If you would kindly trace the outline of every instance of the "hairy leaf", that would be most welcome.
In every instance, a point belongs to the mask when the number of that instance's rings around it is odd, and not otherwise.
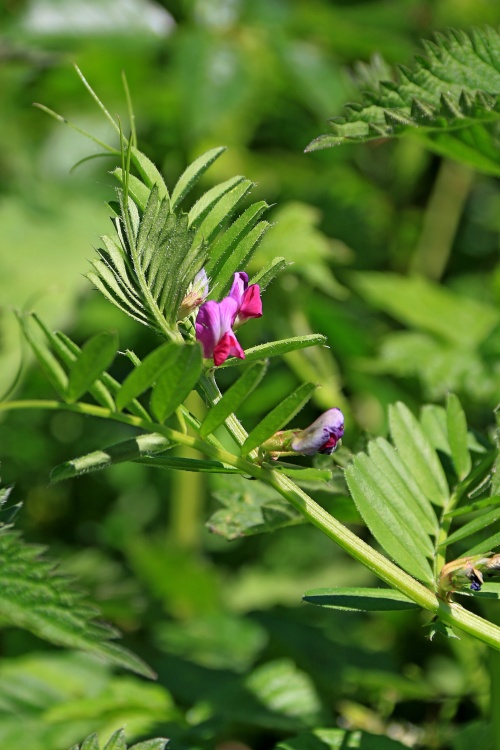
[[[329,608],[352,611],[381,611],[419,608],[418,605],[399,592],[392,589],[371,588],[338,588],[316,589],[306,592],[303,597],[305,602]]]
[[[468,438],[466,417],[459,400],[455,394],[449,394],[447,406],[447,425],[448,437],[453,461],[459,480],[463,480],[470,473],[472,466],[471,459],[468,448]]]
[[[158,380],[153,390],[151,400],[151,409],[161,423],[176,410],[183,402],[197,383],[202,369],[202,354],[200,345],[196,343],[177,347],[179,351],[177,356],[164,371]]]
[[[200,436],[204,437],[215,431],[231,413],[235,412],[260,382],[265,374],[266,364],[261,362],[257,362],[245,371],[243,375],[226,391],[222,397],[207,413],[202,423],[200,430]]]
[[[102,374],[112,362],[116,354],[118,343],[116,333],[102,332],[89,339],[84,345],[80,353],[72,365],[70,371],[67,392],[67,399],[71,402],[78,401],[82,395],[92,388]]]
[[[259,360],[276,356],[280,356],[289,352],[308,347],[325,344],[327,340],[325,336],[318,334],[313,334],[302,336],[294,337],[271,342],[253,347],[245,350],[245,360],[233,357],[226,360],[219,368],[225,367],[238,366]]]

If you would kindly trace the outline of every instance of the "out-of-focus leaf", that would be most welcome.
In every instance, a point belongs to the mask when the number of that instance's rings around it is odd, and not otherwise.
[[[224,507],[213,514],[206,523],[209,530],[230,540],[265,532],[286,526],[299,524],[304,522],[303,517],[275,491],[267,486],[257,481],[252,481],[235,475],[225,477],[219,476],[213,482],[214,489],[212,494]]]
[[[285,659],[268,662],[256,668],[245,681],[246,688],[265,706],[269,709],[283,715],[300,719],[305,725],[317,720],[321,712],[321,705],[313,684],[308,675],[300,670],[290,661]]]
[[[303,597],[305,602],[329,608],[353,611],[379,611],[409,609],[419,609],[418,605],[399,592],[391,589],[345,588],[333,588],[329,589],[316,589],[306,592]]]
[[[403,750],[406,746],[383,735],[379,735],[358,731],[351,732],[343,729],[328,729],[315,729],[310,732],[302,734],[290,739],[283,740],[277,744],[275,750],[343,750],[349,748],[364,750]]]
[[[471,472],[472,463],[467,444],[468,440],[466,417],[459,400],[455,394],[449,394],[447,405],[447,423],[448,437],[453,461],[459,480],[463,480]]]
[[[262,420],[250,433],[243,444],[241,448],[242,455],[246,455],[251,451],[259,446],[290,421],[305,405],[311,397],[317,386],[311,383],[304,383],[291,393]]]
[[[91,388],[111,363],[116,355],[118,343],[117,337],[115,333],[102,332],[94,336],[85,343],[79,355],[73,364],[70,372],[67,391],[67,397],[70,402],[76,401]]]

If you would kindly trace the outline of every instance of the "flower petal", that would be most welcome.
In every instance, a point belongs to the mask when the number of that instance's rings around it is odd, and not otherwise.
[[[291,446],[294,451],[307,455],[311,455],[317,452],[331,454],[335,449],[344,432],[344,417],[340,409],[336,408],[332,408],[323,414],[308,427],[304,430],[298,432],[292,441]]]
[[[217,366],[221,365],[230,356],[234,356],[242,359],[246,358],[244,352],[232,331],[227,331],[222,337],[216,346],[213,353],[214,364]]]

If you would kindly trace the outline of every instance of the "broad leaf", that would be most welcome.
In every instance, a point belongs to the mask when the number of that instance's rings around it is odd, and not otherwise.
[[[111,363],[116,355],[118,343],[116,333],[102,332],[89,339],[84,345],[79,355],[71,366],[67,390],[67,399],[71,402],[78,401],[94,384]]]
[[[202,354],[200,344],[186,344],[179,348],[179,353],[177,357],[163,373],[159,378],[153,390],[151,400],[151,408],[157,419],[162,422],[170,416],[184,401],[198,381],[202,368]]]
[[[420,608],[417,604],[399,592],[391,589],[369,588],[332,588],[328,589],[316,589],[306,592],[303,597],[305,602],[329,608],[353,611],[380,611],[410,609]]]
[[[304,383],[288,396],[265,417],[250,433],[241,447],[241,452],[243,456],[259,446],[284,426],[302,409],[312,396],[317,387],[315,384],[308,383]]]
[[[202,423],[200,430],[200,435],[202,438],[214,432],[225,420],[230,414],[235,412],[260,382],[265,374],[266,367],[265,363],[258,362],[245,371],[241,377],[227,390],[219,401],[209,410]]]
[[[466,417],[459,400],[455,394],[449,394],[447,405],[447,423],[448,437],[455,469],[459,480],[463,480],[470,473],[472,466],[471,459],[468,448],[468,434]]]

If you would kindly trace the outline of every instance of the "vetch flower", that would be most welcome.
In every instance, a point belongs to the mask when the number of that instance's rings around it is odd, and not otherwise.
[[[229,296],[218,302],[211,300],[201,305],[195,322],[196,339],[202,343],[204,358],[213,358],[216,366],[220,365],[230,356],[234,356],[242,359],[246,358],[244,352],[236,338],[232,329],[232,324],[236,317],[238,309],[238,303],[233,297]]]
[[[260,295],[260,286],[257,284],[248,285],[248,275],[244,272],[239,272],[234,274],[234,279],[229,296],[237,302],[237,311],[233,323],[233,327],[236,328],[245,323],[248,319],[262,317],[262,301]]]
[[[186,296],[184,298],[179,308],[178,315],[178,321],[183,320],[201,305],[207,296],[209,291],[209,280],[204,268],[202,268],[195,276],[193,280],[188,287]]]
[[[293,451],[306,455],[312,455],[317,452],[329,455],[335,450],[344,433],[344,416],[340,409],[335,407],[325,412],[308,427],[302,431],[296,432],[291,442],[291,447]]]

